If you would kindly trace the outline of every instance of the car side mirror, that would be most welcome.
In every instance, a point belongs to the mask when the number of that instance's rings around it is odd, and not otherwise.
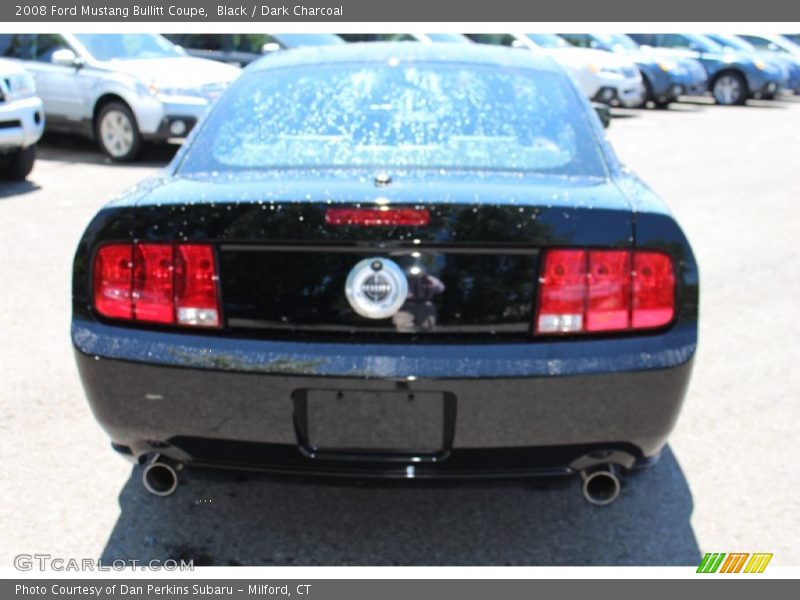
[[[611,121],[611,112],[610,107],[604,104],[598,103],[591,103],[604,128],[609,128]]]
[[[82,60],[78,58],[78,57],[73,50],[66,48],[55,50],[51,57],[51,63],[63,66],[74,67],[78,68],[83,64]]]
[[[262,54],[267,54],[275,52],[281,50],[281,46],[275,42],[269,42],[264,44],[263,43],[261,50]]]

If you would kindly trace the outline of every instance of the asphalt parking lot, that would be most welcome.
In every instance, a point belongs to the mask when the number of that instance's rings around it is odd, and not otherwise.
[[[698,100],[661,111],[618,111],[608,133],[620,157],[669,202],[693,244],[701,270],[701,318],[700,347],[688,399],[670,445],[658,466],[626,480],[620,500],[608,507],[591,507],[581,498],[577,479],[546,486],[526,481],[451,483],[326,481],[190,472],[174,495],[164,499],[149,496],[140,483],[141,472],[115,455],[89,411],[77,376],[69,340],[71,258],[79,236],[92,215],[107,200],[164,165],[174,149],[149,149],[143,162],[130,166],[111,165],[88,143],[69,138],[46,138],[28,183],[0,185],[0,453],[3,499],[0,505],[0,566],[10,566],[16,553],[45,553],[60,557],[118,559],[185,558],[200,564],[334,565],[339,564],[491,564],[580,565],[697,564],[704,551],[773,552],[773,565],[800,565],[800,514],[794,460],[800,449],[795,420],[800,421],[800,319],[796,318],[800,288],[800,96],[724,109]]]

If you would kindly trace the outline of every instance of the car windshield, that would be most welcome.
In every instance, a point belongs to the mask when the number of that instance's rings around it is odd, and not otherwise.
[[[311,33],[287,33],[283,34],[272,34],[274,38],[280,41],[285,47],[290,48],[309,46],[318,46],[340,44],[346,43],[342,38],[334,34],[329,34],[321,33],[317,34]]]
[[[794,54],[800,54],[800,44],[796,43],[792,40],[784,36],[775,36],[772,42],[783,51]]]
[[[693,45],[699,50],[703,52],[724,52],[725,48],[721,45],[708,37],[700,35],[687,35]]]
[[[622,34],[592,34],[604,47],[611,48],[619,48],[627,50],[638,50],[639,48],[638,44],[626,35]]]
[[[545,48],[554,48],[569,47],[570,45],[567,41],[555,34],[544,34],[540,33],[534,34],[525,34],[528,38],[538,46]]]
[[[753,45],[746,41],[733,35],[719,34],[706,35],[708,37],[717,43],[727,48],[747,52],[753,52],[757,50]]]
[[[440,33],[436,34],[424,34],[428,39],[434,42],[466,43],[470,43],[470,40],[465,36],[461,34],[455,33]]]
[[[354,64],[259,70],[245,74],[218,102],[183,159],[180,173],[245,169],[376,167],[533,171],[553,174],[602,176],[606,173],[602,155],[588,119],[588,112],[563,74],[447,63],[402,65]]]
[[[154,34],[80,34],[75,36],[78,40],[95,59],[102,61],[134,59],[147,59],[177,57],[183,55],[179,48],[174,45],[162,36]]]

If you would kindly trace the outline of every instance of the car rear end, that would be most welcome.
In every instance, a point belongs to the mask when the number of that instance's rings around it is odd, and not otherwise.
[[[136,455],[165,451],[180,460],[281,469],[336,470],[347,457],[353,470],[403,476],[410,464],[418,475],[564,472],[578,464],[618,453],[615,460],[627,466],[656,457],[675,421],[688,381],[696,339],[696,268],[683,238],[668,216],[642,215],[639,230],[653,237],[638,244],[628,242],[633,226],[630,210],[578,209],[571,206],[522,205],[513,209],[426,206],[410,209],[439,215],[429,226],[396,226],[390,247],[375,240],[381,229],[356,225],[327,225],[327,206],[275,202],[267,210],[282,213],[283,228],[301,221],[330,232],[325,240],[282,240],[260,207],[223,202],[220,207],[179,205],[168,208],[174,227],[155,240],[145,232],[165,222],[163,211],[147,206],[150,217],[134,227],[143,233],[141,244],[96,242],[78,252],[94,260],[76,264],[74,338],[81,374],[96,415],[120,449]],[[409,299],[392,318],[373,321],[358,316],[343,293],[349,272],[365,259],[395,262],[409,277]],[[182,218],[199,216],[223,231],[246,221],[250,230],[269,232],[259,240],[239,234],[205,243],[171,243],[163,240],[179,238]],[[441,236],[452,219],[470,221],[487,237],[480,246]],[[590,213],[606,226],[573,246]],[[511,240],[506,232],[519,218],[524,225]],[[121,263],[133,264],[131,271],[117,272]]]
[[[304,53],[274,59],[236,84],[167,173],[99,212],[77,249],[74,268],[72,337],[81,376],[93,411],[119,451],[141,460],[157,454],[181,463],[285,472],[399,477],[567,474],[601,465],[640,466],[654,462],[676,420],[690,376],[697,332],[697,267],[684,234],[660,202],[637,179],[621,171],[602,144],[602,129],[576,87],[553,66],[531,84],[527,55],[460,49],[452,67],[441,58],[457,55],[439,45],[405,50],[376,46],[366,64],[359,49],[344,49],[333,78],[318,68],[303,79],[314,93],[267,101],[276,90],[298,90],[289,80],[303,72]],[[329,109],[354,101],[345,126],[366,122],[371,152],[416,157],[417,147],[384,145],[398,115],[418,123],[419,89],[454,90],[453,77],[472,90],[471,98],[508,89],[532,102],[517,106],[499,103],[478,121],[485,150],[464,128],[472,125],[455,102],[440,124],[458,123],[460,152],[438,154],[439,162],[459,157],[486,162],[482,168],[332,166],[360,157],[338,132],[317,133],[335,121]],[[486,130],[503,131],[511,118],[536,129],[532,147]],[[289,107],[313,107],[321,122],[288,127]],[[513,150],[548,166],[547,172],[513,169]],[[418,145],[430,154],[434,136],[428,119]],[[265,138],[242,124],[254,114],[269,131]],[[297,159],[294,168],[277,167],[289,142]],[[388,96],[370,86],[391,77]],[[354,85],[366,85],[373,91],[352,95]],[[568,175],[579,157],[585,171]],[[402,106],[386,99],[407,97]],[[215,171],[221,159],[229,170]]]

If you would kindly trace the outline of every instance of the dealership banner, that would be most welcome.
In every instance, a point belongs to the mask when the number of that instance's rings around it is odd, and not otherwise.
[[[629,597],[646,597],[651,600],[670,599],[683,594],[697,593],[697,582],[685,579],[671,579],[659,581],[643,579],[619,580],[554,580],[532,579],[473,580],[375,579],[364,580],[346,579],[270,580],[201,579],[189,580],[147,579],[141,578],[134,580],[103,579],[91,580],[65,579],[60,581],[51,579],[37,580],[3,580],[0,584],[0,597],[37,600],[78,600],[92,598],[107,600],[137,599],[146,600],[202,599],[206,598],[243,600],[247,598],[313,600],[350,600],[357,598],[392,600],[457,598],[461,600],[484,600],[488,598],[587,598],[602,595],[604,589]],[[767,579],[757,582],[738,579],[717,580],[706,589],[708,593],[734,598],[781,591],[785,586],[788,595],[791,580]]]
[[[416,22],[577,22],[601,21],[634,22],[682,21],[733,22],[772,22],[800,20],[800,9],[797,3],[784,0],[761,0],[756,4],[740,0],[721,3],[716,0],[671,0],[667,2],[644,2],[640,0],[560,0],[556,2],[537,0],[523,2],[519,0],[406,0],[391,2],[381,2],[374,0],[304,0],[295,2],[234,0],[12,0],[0,3],[0,22],[136,22],[159,21],[190,22]]]

